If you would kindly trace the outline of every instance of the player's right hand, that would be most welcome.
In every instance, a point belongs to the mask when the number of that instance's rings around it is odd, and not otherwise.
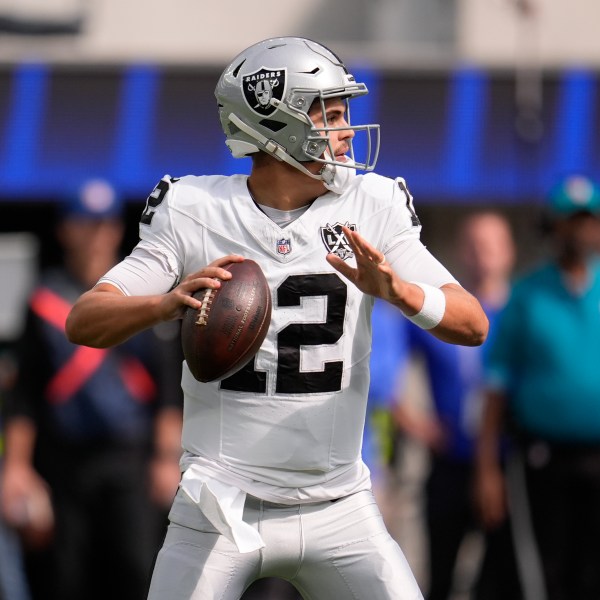
[[[187,276],[174,288],[161,299],[160,311],[164,321],[182,319],[187,307],[199,310],[202,305],[201,301],[193,297],[194,293],[202,288],[219,289],[222,280],[229,280],[233,275],[223,267],[233,262],[242,262],[245,257],[231,254],[217,259],[198,271]]]
[[[218,288],[221,280],[230,279],[232,274],[223,268],[227,263],[244,261],[244,257],[237,255],[228,255],[218,259],[196,272],[189,275],[174,288],[168,292],[153,295],[127,296],[115,286],[106,282],[100,283],[80,297],[73,307],[67,319],[66,326],[67,338],[73,343],[98,348],[112,347],[121,343],[143,330],[162,322],[181,319],[187,307],[197,309],[201,306],[201,302],[192,297],[195,291],[205,288]]]

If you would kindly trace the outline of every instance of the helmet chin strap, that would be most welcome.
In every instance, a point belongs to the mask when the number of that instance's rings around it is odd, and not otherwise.
[[[249,126],[233,113],[229,113],[228,119],[241,130],[249,136],[254,139],[270,154],[276,158],[292,166],[312,178],[318,180],[323,181],[326,186],[333,184],[336,170],[336,166],[329,164],[325,164],[317,174],[311,172],[301,163],[288,154],[283,147],[272,140],[261,134]]]

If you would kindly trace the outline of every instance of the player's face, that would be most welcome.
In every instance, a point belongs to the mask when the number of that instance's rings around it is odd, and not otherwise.
[[[325,116],[323,113],[320,102],[315,102],[309,112],[309,116],[313,122],[316,128],[345,128],[338,131],[330,131],[329,136],[334,154],[334,160],[341,162],[346,162],[349,149],[349,143],[356,133],[349,126],[346,120],[346,101],[337,98],[333,98],[325,101]]]

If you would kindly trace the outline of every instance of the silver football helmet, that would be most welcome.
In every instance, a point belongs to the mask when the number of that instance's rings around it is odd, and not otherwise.
[[[263,40],[240,53],[223,72],[215,89],[221,123],[226,136],[226,143],[234,157],[243,157],[262,150],[292,165],[312,177],[328,182],[332,181],[337,167],[345,167],[370,171],[374,169],[379,150],[379,124],[351,125],[348,100],[368,93],[366,85],[356,81],[336,55],[321,44],[300,37],[281,37]],[[365,133],[365,157],[360,161],[354,155],[352,140],[348,138],[350,159],[346,162],[336,160],[330,139],[330,131],[350,130]],[[346,119],[348,127],[326,127],[325,102],[331,98],[340,98],[346,101]],[[317,128],[307,114],[316,100],[320,103],[324,126]],[[324,163],[318,175],[312,173],[302,164],[309,161]]]

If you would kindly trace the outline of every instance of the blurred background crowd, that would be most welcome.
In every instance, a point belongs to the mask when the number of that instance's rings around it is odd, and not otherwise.
[[[134,246],[145,199],[162,175],[248,172],[250,164],[230,157],[219,126],[213,89],[223,66],[244,47],[267,37],[293,34],[316,39],[338,52],[370,93],[352,104],[354,121],[381,123],[379,174],[407,179],[423,229],[422,240],[481,302],[491,322],[490,336],[481,349],[441,345],[382,303],[375,303],[371,394],[364,450],[386,523],[403,550],[428,600],[598,600],[600,593],[600,241],[600,7],[595,0],[375,0],[312,0],[305,3],[171,0],[167,5],[157,0],[0,0],[0,600],[142,599],[179,477],[181,398],[177,392],[182,359],[177,324],[161,326],[109,352],[71,346],[64,337],[64,321],[71,303]],[[247,591],[247,598],[290,599],[298,596],[281,582],[270,581]]]

